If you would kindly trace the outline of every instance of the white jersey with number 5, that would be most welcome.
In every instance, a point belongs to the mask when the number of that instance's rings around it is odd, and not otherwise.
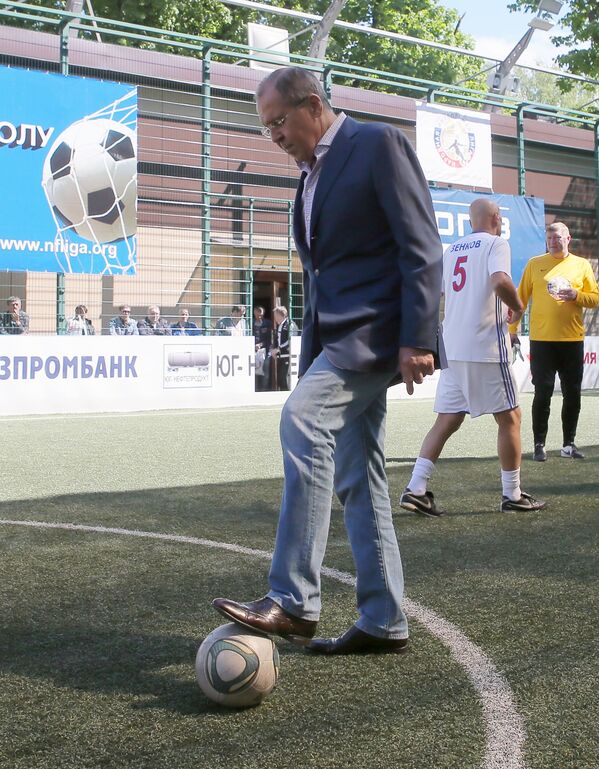
[[[491,275],[496,272],[504,272],[511,276],[511,254],[508,242],[502,238],[482,231],[465,236],[446,249],[444,256],[443,277],[445,301],[445,314],[443,322],[443,339],[448,360],[487,362],[511,362],[511,346],[506,322],[507,308],[496,296],[492,288]]]

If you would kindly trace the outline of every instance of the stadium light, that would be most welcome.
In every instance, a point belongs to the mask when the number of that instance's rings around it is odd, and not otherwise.
[[[517,87],[518,79],[512,76],[512,69],[528,46],[536,29],[547,32],[555,26],[554,17],[561,11],[563,4],[562,0],[540,0],[537,7],[537,14],[528,24],[529,28],[503,61],[499,65],[495,71],[490,74],[487,81],[490,93],[504,94],[508,92],[514,92]],[[489,111],[496,111],[497,107],[488,107]]]
[[[548,31],[553,28],[555,22],[538,17],[534,17],[527,25],[533,29],[538,29],[542,31]]]
[[[548,31],[556,25],[553,17],[560,13],[563,4],[562,0],[540,0],[537,9],[537,15],[527,25],[533,29],[538,29],[544,31]]]
[[[538,8],[538,12],[546,12],[555,15],[559,14],[563,5],[563,0],[540,0]]]

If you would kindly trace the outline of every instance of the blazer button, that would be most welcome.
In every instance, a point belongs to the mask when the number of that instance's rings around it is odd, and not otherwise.
[[[318,268],[314,270],[314,274],[317,278],[320,274],[320,271]]]

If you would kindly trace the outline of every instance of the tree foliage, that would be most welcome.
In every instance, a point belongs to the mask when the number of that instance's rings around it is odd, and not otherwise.
[[[566,46],[569,50],[565,53],[557,55],[556,59],[560,66],[571,73],[595,78],[599,78],[599,2],[595,0],[569,0],[565,4],[566,13],[560,18],[559,22],[565,33],[551,36],[552,42],[557,46]],[[536,11],[539,3],[535,0],[515,0],[508,7],[512,10]],[[571,88],[571,84],[564,83],[562,87]]]
[[[290,34],[303,33],[289,41],[292,53],[307,55],[312,35],[311,21],[302,18],[294,19],[226,5],[216,0],[92,0],[95,14],[101,17],[210,38],[247,44],[247,21],[287,28]],[[327,59],[373,69],[447,83],[464,80],[479,69],[477,60],[440,50],[408,44],[334,27],[330,36]],[[456,11],[443,5],[439,0],[354,0],[349,0],[340,17],[346,21],[471,50],[475,40],[459,31],[459,15]],[[330,0],[269,0],[271,5],[323,16]],[[28,0],[32,4],[65,8],[65,0]],[[469,85],[482,83],[472,80]]]
[[[597,100],[599,96],[599,87],[575,81],[566,81],[568,90],[564,91],[564,81],[551,74],[527,69],[519,69],[518,73],[519,79],[519,98],[530,102],[586,112],[594,112],[597,108]]]

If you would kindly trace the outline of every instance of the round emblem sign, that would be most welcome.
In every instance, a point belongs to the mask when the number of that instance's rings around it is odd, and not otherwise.
[[[436,149],[443,161],[449,166],[455,168],[461,168],[467,166],[472,161],[476,147],[476,138],[474,133],[469,131],[462,120],[449,118],[440,125],[436,126],[434,132],[434,141]]]

